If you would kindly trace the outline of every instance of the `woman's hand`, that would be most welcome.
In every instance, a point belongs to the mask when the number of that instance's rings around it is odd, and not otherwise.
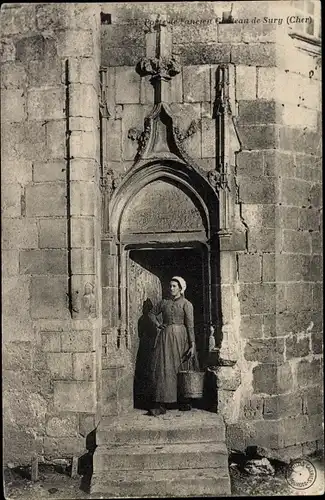
[[[195,351],[195,344],[193,343],[191,343],[189,350],[188,350],[186,355],[187,359],[192,359],[194,357]]]

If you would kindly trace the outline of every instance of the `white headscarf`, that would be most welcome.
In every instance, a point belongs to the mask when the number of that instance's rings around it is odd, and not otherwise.
[[[181,294],[184,295],[184,293],[187,287],[186,282],[183,278],[178,276],[174,276],[171,281],[177,281],[181,289]]]

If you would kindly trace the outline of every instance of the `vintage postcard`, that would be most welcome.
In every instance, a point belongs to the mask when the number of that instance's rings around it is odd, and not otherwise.
[[[1,8],[1,127],[3,350],[3,448],[5,497],[11,500],[87,498],[163,498],[324,494],[323,316],[322,223],[321,14],[318,0],[250,1],[4,3]]]

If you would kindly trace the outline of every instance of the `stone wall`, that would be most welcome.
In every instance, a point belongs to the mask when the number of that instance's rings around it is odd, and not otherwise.
[[[94,289],[97,310],[88,317],[88,311],[80,311],[73,320],[69,310],[73,290],[83,295],[85,282],[96,284],[99,271],[98,216],[98,136],[99,6],[78,4],[7,4],[1,8],[1,50],[2,190],[3,305],[4,449],[6,462],[29,463],[32,451],[45,458],[66,457],[81,453],[85,448],[85,436],[95,427],[95,417],[98,412],[96,396],[100,363],[96,361],[100,322],[98,286]]]

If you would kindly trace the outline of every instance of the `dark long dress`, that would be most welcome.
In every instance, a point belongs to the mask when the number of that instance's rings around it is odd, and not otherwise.
[[[157,402],[172,403],[177,402],[177,373],[188,366],[184,361],[184,356],[190,347],[190,343],[195,341],[194,326],[193,305],[182,296],[176,299],[167,299],[162,301],[157,314],[162,313],[163,321],[163,325],[161,330],[157,337],[155,348],[153,353],[152,368],[153,401]]]

